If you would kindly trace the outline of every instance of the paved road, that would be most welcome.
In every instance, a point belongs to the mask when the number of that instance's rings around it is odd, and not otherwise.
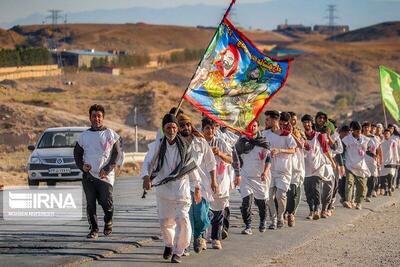
[[[159,229],[157,220],[154,194],[149,194],[145,200],[141,199],[141,185],[139,180],[132,177],[117,181],[114,189],[115,205],[114,230],[113,235],[107,238],[100,236],[98,240],[91,241],[85,238],[88,231],[88,226],[86,220],[71,222],[18,222],[0,221],[0,266],[24,266],[87,265],[100,265],[107,266],[111,264],[117,266],[127,265],[136,266],[165,266],[165,261],[160,257],[163,249],[162,243],[159,239]],[[335,231],[339,228],[350,224],[359,218],[369,213],[370,209],[378,209],[394,201],[398,201],[400,197],[398,192],[391,198],[381,197],[366,205],[363,211],[349,210],[340,207],[336,208],[336,215],[329,219],[310,222],[304,219],[307,214],[306,202],[302,201],[299,208],[296,228],[286,228],[261,234],[255,230],[253,236],[244,236],[240,234],[242,223],[239,210],[240,196],[236,191],[232,195],[232,226],[228,240],[223,242],[223,252],[210,249],[204,253],[184,258],[185,263],[192,266],[203,266],[207,261],[207,265],[220,266],[230,265],[234,266],[263,265],[268,264],[269,260],[291,249],[312,241],[318,236],[329,231]],[[103,215],[99,210],[99,219]],[[256,218],[258,213],[254,210]]]

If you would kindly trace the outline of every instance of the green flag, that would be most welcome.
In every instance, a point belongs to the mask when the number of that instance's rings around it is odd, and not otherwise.
[[[389,69],[383,66],[379,66],[380,74],[381,92],[383,101],[387,109],[395,120],[398,122],[400,121],[400,110],[399,106],[400,102],[400,75]]]

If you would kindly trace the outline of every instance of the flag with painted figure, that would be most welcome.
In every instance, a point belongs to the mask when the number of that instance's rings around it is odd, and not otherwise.
[[[251,123],[256,120],[266,105],[272,98],[284,85],[287,79],[292,59],[282,60],[274,60],[260,52],[246,36],[234,27],[230,21],[225,17],[220,24],[205,53],[185,94],[184,98],[206,115],[218,123],[247,135],[251,135]]]
[[[386,67],[380,66],[379,68],[382,99],[385,106],[394,119],[398,122],[400,122],[400,110],[399,106],[400,102],[400,75]]]

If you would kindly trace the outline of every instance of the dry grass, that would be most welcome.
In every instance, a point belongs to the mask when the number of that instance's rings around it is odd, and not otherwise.
[[[0,163],[1,161],[0,168],[0,185],[23,185],[27,184],[27,175],[26,168],[28,159],[30,152],[25,148],[21,146],[12,149],[1,144],[0,149]]]

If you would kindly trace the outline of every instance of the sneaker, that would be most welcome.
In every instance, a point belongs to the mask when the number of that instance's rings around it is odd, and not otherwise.
[[[250,226],[245,226],[247,227],[243,230],[242,230],[241,234],[248,235],[252,235],[252,231]]]
[[[366,197],[365,201],[367,202],[371,202],[371,198],[370,197]]]
[[[357,203],[355,207],[355,209],[360,210],[362,209],[361,203]]]
[[[314,213],[315,212],[310,212],[308,216],[307,215],[306,219],[311,220],[313,219]]]
[[[326,211],[322,211],[321,214],[321,218],[327,218],[328,216],[327,217],[327,212]]]
[[[190,252],[189,248],[186,248],[183,253],[182,256],[186,256],[184,257],[189,256],[190,256]]]
[[[108,222],[110,223],[105,224],[103,232],[104,235],[107,236],[111,235],[112,231],[112,222]]]
[[[394,192],[395,187],[393,185],[390,190],[392,192]]]
[[[228,231],[225,229],[223,229],[222,232],[222,240],[226,239],[228,236]]]
[[[284,225],[284,221],[278,221],[277,224],[277,228],[279,229],[283,227]]]
[[[218,250],[222,249],[222,245],[220,240],[212,240],[212,248],[214,249],[218,249]]]
[[[201,242],[201,238],[195,238],[193,242],[193,248],[196,253],[200,253],[202,250]]]
[[[352,208],[352,204],[350,202],[346,201],[344,203],[343,201],[343,206],[346,208],[351,209]]]
[[[200,238],[200,243],[202,251],[203,250],[207,250],[207,243],[205,239],[204,238]]]
[[[372,197],[376,198],[377,196],[377,195],[376,191],[373,191],[372,193]]]
[[[289,227],[293,227],[295,224],[295,216],[293,214],[289,214],[288,217],[288,221],[287,219],[288,225]]]
[[[97,239],[98,237],[98,231],[96,230],[91,230],[87,236],[85,236],[89,239]]]
[[[277,224],[273,223],[271,223],[268,228],[271,230],[276,230],[277,228]]]
[[[392,196],[392,191],[389,190],[388,193],[389,196]]]
[[[326,213],[327,216],[330,217],[333,215],[333,209],[328,209]]]
[[[171,263],[181,263],[181,257],[175,254],[174,254],[171,259]]]
[[[259,232],[264,233],[266,230],[266,226],[265,222],[261,222],[263,223],[260,223],[259,228]]]
[[[172,248],[170,247],[166,247],[164,248],[163,257],[166,261],[167,260],[171,257],[172,253]]]
[[[314,213],[313,220],[319,220],[320,218],[320,213],[317,211]]]

